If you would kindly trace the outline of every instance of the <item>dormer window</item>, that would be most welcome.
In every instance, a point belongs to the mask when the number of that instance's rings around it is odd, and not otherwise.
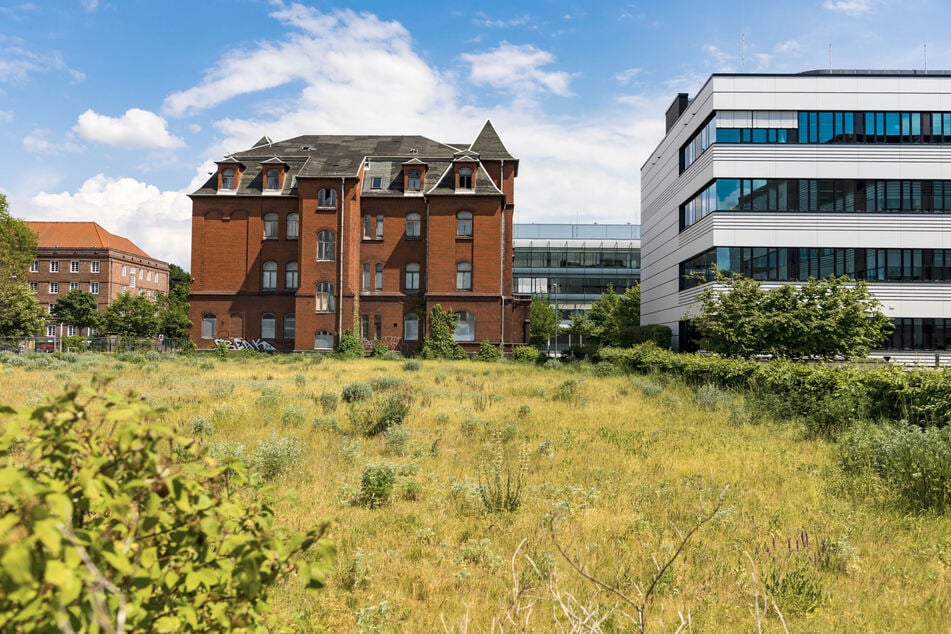
[[[232,168],[226,168],[221,171],[221,189],[227,190],[231,190],[235,189],[235,170]]]
[[[375,177],[371,177],[371,187],[370,185],[371,190],[382,190],[382,177],[378,176],[373,176]]]
[[[336,193],[333,189],[325,188],[318,191],[318,207],[329,207],[331,208],[336,207]]]
[[[458,189],[473,189],[473,170],[467,167],[459,168],[458,175]]]
[[[279,190],[280,172],[277,168],[272,168],[267,170],[266,175],[266,184],[265,186],[267,190]]]
[[[416,192],[420,191],[421,185],[420,179],[420,175],[419,171],[413,170],[408,173],[407,178],[407,191],[411,191]]]

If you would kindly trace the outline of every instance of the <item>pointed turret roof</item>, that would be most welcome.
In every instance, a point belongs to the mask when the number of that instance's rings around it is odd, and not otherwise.
[[[487,120],[477,138],[470,147],[469,151],[476,152],[484,159],[496,159],[513,160],[514,158],[505,147],[490,120]]]

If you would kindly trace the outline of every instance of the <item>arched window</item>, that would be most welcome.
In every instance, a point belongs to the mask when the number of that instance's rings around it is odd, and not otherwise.
[[[267,290],[273,290],[277,288],[277,263],[273,261],[263,262],[262,289]]]
[[[288,313],[284,315],[283,328],[283,339],[288,340],[295,340],[295,321],[296,323],[295,313]]]
[[[271,339],[275,338],[275,327],[276,319],[274,314],[266,313],[261,316],[261,339]]]
[[[418,291],[420,287],[420,264],[413,262],[411,262],[406,264],[405,273],[405,289],[407,292]]]
[[[404,322],[403,339],[407,341],[418,341],[418,332],[419,320],[417,315],[412,313],[404,316]]]
[[[233,190],[235,187],[235,170],[232,168],[226,168],[221,171],[221,189],[229,190]]]
[[[459,170],[459,189],[472,189],[472,176],[473,172],[471,168],[466,167]]]
[[[279,187],[279,170],[275,168],[267,170],[266,177],[266,184],[265,186],[267,190],[277,190]]]
[[[202,315],[202,326],[201,337],[204,339],[214,339],[216,336],[216,315],[212,313],[206,313]]]
[[[406,227],[405,234],[407,240],[416,240],[420,239],[421,231],[421,219],[420,214],[415,213],[411,213],[406,215]]]
[[[473,231],[473,217],[471,212],[465,211],[457,212],[457,237],[472,237]]]
[[[325,331],[320,331],[315,334],[315,339],[314,348],[317,350],[326,350],[333,349],[334,345],[334,336],[332,333]]]
[[[287,239],[297,239],[299,236],[299,213],[291,213],[287,215],[286,226],[286,233]]]
[[[322,230],[317,235],[317,261],[333,261],[335,257],[335,235],[333,231],[327,230]]]
[[[328,188],[323,188],[318,193],[318,207],[336,207],[336,194],[335,190]]]
[[[297,261],[287,262],[285,269],[285,288],[289,290],[297,289],[299,286],[299,267]]]
[[[275,213],[269,213],[264,216],[264,239],[277,239],[278,235],[278,215]]]
[[[457,265],[457,272],[456,289],[462,291],[471,291],[472,287],[472,267],[470,262],[459,262]]]
[[[421,187],[420,176],[420,172],[415,170],[409,172],[407,176],[407,191],[412,191],[416,192],[420,191]]]
[[[332,312],[334,309],[334,305],[333,284],[329,282],[319,282],[316,287],[316,312]]]
[[[457,313],[457,317],[454,334],[454,340],[468,342],[475,341],[475,319],[472,313],[463,310]]]

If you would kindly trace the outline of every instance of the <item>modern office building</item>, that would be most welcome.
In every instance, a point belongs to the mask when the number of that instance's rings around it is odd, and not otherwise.
[[[548,294],[565,319],[574,313],[588,310],[593,302],[611,286],[619,293],[636,284],[640,277],[640,226],[631,224],[532,224],[513,225],[514,247],[513,288],[517,294]]]
[[[689,310],[714,265],[723,272],[738,272],[768,284],[794,283],[836,274],[867,281],[896,327],[888,349],[945,350],[951,343],[951,71],[817,71],[794,74],[714,74],[693,98],[680,93],[667,112],[666,135],[642,167],[642,324],[665,324],[673,328],[675,349],[689,348]]]
[[[512,222],[518,161],[506,149],[492,125],[487,121],[472,143],[442,143],[420,136],[302,136],[274,143],[265,136],[250,149],[225,157],[206,183],[193,194],[191,316],[198,347],[210,348],[220,339],[262,340],[277,350],[326,350],[332,348],[342,332],[357,326],[367,347],[382,343],[405,352],[415,351],[427,332],[427,314],[435,304],[457,315],[455,339],[472,352],[484,341],[507,345],[527,340],[528,300],[512,296]]]
[[[142,295],[154,300],[158,293],[169,293],[169,265],[150,256],[126,238],[112,234],[95,222],[52,222],[28,221],[27,225],[38,236],[37,257],[31,264],[28,281],[40,304],[50,311],[58,298],[75,288],[95,295],[101,313],[120,293],[127,292]],[[68,324],[49,323],[47,336],[87,334]]]

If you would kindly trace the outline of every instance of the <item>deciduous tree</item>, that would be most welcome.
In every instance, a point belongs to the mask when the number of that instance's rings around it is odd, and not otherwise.
[[[77,289],[72,289],[67,294],[58,298],[52,309],[52,316],[61,323],[75,326],[79,328],[98,328],[101,324],[102,316],[99,312],[96,298],[93,294]]]
[[[893,326],[864,282],[856,282],[846,277],[832,277],[819,280],[811,278],[802,285],[785,285],[765,290],[757,281],[738,275],[717,275],[716,282],[702,289],[697,301],[698,310],[692,317],[694,326],[700,334],[702,348],[728,356],[749,357],[758,354],[769,354],[779,357],[819,357],[823,358],[864,356],[872,349],[885,341]]]
[[[537,347],[541,347],[547,344],[551,337],[555,335],[557,326],[557,315],[548,295],[535,295],[532,299],[530,307],[530,343]]]
[[[121,294],[109,305],[104,318],[104,329],[111,334],[135,337],[154,337],[159,331],[159,321],[156,304],[143,295],[132,295],[127,292]]]
[[[47,318],[29,287],[28,282],[29,267],[36,256],[37,236],[25,222],[10,215],[6,197],[0,193],[0,337],[18,337],[31,336],[40,332],[47,322]]]

